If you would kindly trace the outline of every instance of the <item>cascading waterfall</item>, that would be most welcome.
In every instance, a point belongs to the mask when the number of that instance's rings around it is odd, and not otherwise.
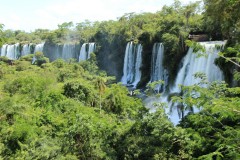
[[[6,56],[7,52],[7,46],[9,45],[6,44],[2,46],[1,51],[1,56]]]
[[[141,72],[140,68],[142,64],[142,45],[139,44],[137,47],[137,52],[135,53],[137,53],[136,57],[135,70],[135,79],[133,83],[132,84],[135,88],[141,79]]]
[[[29,54],[31,54],[31,45],[33,44],[24,44],[21,52],[21,56],[25,56]]]
[[[43,52],[43,49],[45,42],[41,43],[36,45],[34,50],[34,54],[37,52]],[[32,60],[32,63],[33,65],[36,60],[36,57],[34,56]]]
[[[12,45],[6,44],[3,45],[0,49],[0,56],[5,56],[13,60],[17,59],[22,56],[24,56],[30,54],[34,54],[37,52],[43,52],[43,48],[44,50],[44,55],[50,58],[51,61],[55,60],[59,58],[66,60],[73,58],[75,58],[79,55],[76,54],[79,53],[79,46],[75,44],[67,44],[67,43],[62,45],[56,44],[58,45],[52,45],[44,47],[45,46],[45,42],[38,44],[35,45],[30,43],[28,44],[21,44],[17,43]],[[91,43],[85,43],[82,45],[79,57],[78,56],[79,60],[86,60],[90,58],[90,54],[96,50],[96,46],[93,42]],[[34,57],[33,60],[34,62],[36,57]]]
[[[188,86],[199,83],[199,79],[194,78],[194,74],[200,72],[205,74],[207,78],[208,82],[219,81],[225,80],[222,72],[214,63],[215,60],[218,56],[219,51],[220,53],[220,49],[215,45],[219,45],[224,46],[225,42],[221,41],[214,41],[212,42],[199,42],[200,45],[204,46],[206,52],[204,53],[200,51],[197,53],[193,53],[193,49],[189,48],[187,55],[184,57],[183,61],[183,65],[178,74],[176,79],[175,84],[171,90],[171,92],[180,92],[180,88],[177,86],[180,85]],[[201,55],[207,55],[205,56],[198,57],[199,53]]]
[[[92,52],[93,53],[95,50],[95,43],[89,43],[88,56],[88,60],[90,57]]]
[[[81,48],[80,50],[79,61],[81,61],[86,60],[90,58],[91,53],[95,51],[95,43],[84,43]]]
[[[45,42],[38,44],[35,46],[34,53],[39,52],[43,52],[43,49]]]
[[[164,86],[160,84],[156,87],[156,89],[159,93],[159,91],[164,91],[168,81],[168,73],[166,69],[164,69],[163,65],[164,51],[164,47],[162,43],[155,43],[153,47],[152,55],[151,66],[151,77],[150,82],[158,81],[160,80],[164,81]]]
[[[87,60],[87,54],[86,47],[87,43],[84,43],[81,48],[80,50],[79,61]]]
[[[127,45],[125,52],[124,62],[123,75],[122,80],[121,80],[123,84],[129,84],[127,83],[132,82],[133,76],[133,61],[134,63],[133,54],[133,42],[129,42]]]
[[[180,107],[184,104],[173,104],[170,100],[170,103],[168,100],[170,95],[174,95],[181,94],[181,89],[177,86],[180,85],[188,86],[199,83],[200,81],[199,79],[195,79],[194,74],[200,72],[205,74],[207,78],[208,82],[219,81],[223,81],[224,77],[222,72],[214,63],[215,59],[217,58],[220,51],[219,47],[216,46],[224,46],[226,42],[220,41],[216,41],[214,42],[200,42],[199,44],[205,47],[205,53],[204,53],[200,51],[198,53],[194,53],[192,48],[189,48],[187,55],[183,58],[182,62],[182,66],[178,73],[176,78],[175,83],[170,90],[170,93],[166,92],[159,98],[154,97],[150,97],[146,99],[145,98],[145,103],[148,108],[150,108],[150,112],[154,112],[156,108],[154,106],[153,108],[153,103],[159,102],[168,104],[169,107],[165,110],[168,115],[170,119],[174,124],[178,124],[182,116],[186,115],[187,113],[191,111],[192,110],[186,111],[182,111]],[[195,112],[200,110],[196,108],[192,108],[194,112]],[[200,53],[202,55],[207,55],[199,57]]]
[[[142,62],[142,46],[143,45],[139,44],[137,46],[132,43],[134,42],[129,42],[127,45],[125,52],[124,62],[123,75],[121,82],[126,85],[133,85],[134,89],[136,87],[141,78],[141,73],[140,69]]]
[[[198,51],[198,53],[194,53],[192,48],[189,48],[187,55],[184,58],[182,67],[178,73],[175,83],[172,89],[170,94],[180,94],[181,90],[178,85],[181,85],[188,86],[196,84],[200,82],[200,79],[194,77],[194,74],[199,73],[204,73],[206,76],[208,82],[219,81],[223,81],[224,77],[222,72],[214,63],[215,60],[218,56],[218,52],[219,54],[220,50],[216,45],[224,46],[226,42],[220,41],[215,41],[211,42],[199,42],[199,44],[203,46],[205,49],[205,53]],[[179,107],[184,104],[172,104],[172,102],[169,102],[169,106],[173,106],[169,108],[170,118],[175,124],[177,124],[182,116],[187,113],[189,112],[196,111],[194,112],[199,111],[199,109],[194,107],[190,110],[186,111],[182,111]],[[198,55],[205,55],[200,57]]]
[[[5,52],[5,56],[12,60],[15,60],[19,58],[20,56],[19,43],[17,43],[13,45],[6,45],[6,50],[2,52]]]
[[[62,57],[64,60],[68,60],[69,59],[74,58],[75,50],[75,45],[73,44],[64,44],[63,46]]]
[[[21,48],[19,43],[15,43],[17,44],[10,45],[6,44],[2,46],[1,51],[1,56],[5,56],[12,60],[15,60],[22,56],[24,56],[30,54],[31,54],[32,51],[31,50],[32,44],[24,44],[22,47],[22,49],[19,48]],[[35,46],[34,53],[38,51],[42,52],[43,50],[44,43],[40,43],[42,44],[38,44]]]

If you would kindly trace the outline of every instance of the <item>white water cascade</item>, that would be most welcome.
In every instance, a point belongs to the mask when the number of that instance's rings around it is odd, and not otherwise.
[[[222,72],[214,63],[215,60],[218,56],[219,51],[220,53],[220,48],[216,46],[224,46],[226,42],[222,41],[214,41],[210,42],[200,42],[198,43],[204,47],[206,51],[204,53],[200,51],[197,53],[193,53],[193,49],[191,48],[189,49],[187,54],[184,58],[183,61],[183,65],[178,74],[176,79],[175,84],[171,90],[171,92],[180,92],[180,88],[177,86],[180,85],[188,86],[199,83],[200,79],[196,79],[193,75],[199,72],[200,72],[205,74],[207,78],[208,82],[219,81],[223,81],[224,77]],[[203,55],[205,56],[198,57],[198,55]]]
[[[15,60],[19,58],[20,56],[19,43],[15,43],[17,44],[9,45],[3,45],[2,49],[3,55],[3,57],[5,52],[5,56],[12,60]]]
[[[219,81],[223,81],[224,79],[223,73],[214,63],[215,60],[218,56],[219,51],[220,53],[220,48],[216,46],[220,46],[224,47],[225,43],[224,41],[214,41],[210,42],[199,42],[199,44],[203,46],[205,49],[205,54],[201,51],[196,52],[198,53],[194,53],[192,48],[189,48],[187,55],[185,56],[183,60],[183,64],[177,75],[173,88],[171,88],[170,93],[174,94],[177,93],[181,93],[181,88],[180,90],[179,85],[189,86],[192,85],[196,84],[200,82],[200,79],[194,77],[194,74],[199,73],[204,73],[206,76],[208,82]],[[170,119],[176,124],[181,120],[180,116],[184,116],[181,114],[186,114],[192,111],[186,111],[182,112],[178,107],[179,104],[173,104],[169,101],[169,105],[172,105],[172,107],[169,107],[169,115]],[[192,108],[194,112],[199,111],[199,109],[195,107]],[[205,55],[199,57],[198,55]]]
[[[164,47],[162,43],[154,43],[153,49],[152,52],[151,69],[151,77],[150,82],[158,81],[160,80],[164,81],[164,85],[159,84],[156,88],[157,91],[164,91],[168,81],[168,73],[166,69],[165,70],[163,66],[164,52]]]
[[[220,53],[220,47],[218,46],[222,46],[226,45],[224,41],[214,41],[210,42],[199,42],[199,44],[203,46],[205,48],[205,52],[204,53],[200,51],[198,53],[194,53],[192,48],[189,48],[187,55],[183,58],[182,62],[182,66],[179,71],[176,78],[175,83],[170,89],[170,93],[163,93],[161,97],[159,98],[154,97],[150,97],[144,100],[147,107],[150,108],[150,112],[154,112],[157,108],[153,107],[153,103],[159,102],[168,104],[168,108],[165,110],[168,115],[170,119],[174,124],[178,124],[180,120],[182,115],[182,110],[178,107],[182,105],[176,104],[171,104],[173,103],[168,101],[170,95],[174,95],[181,94],[181,90],[179,87],[179,85],[189,86],[200,82],[200,79],[196,79],[194,76],[195,73],[199,73],[200,72],[205,74],[207,78],[208,82],[219,81],[223,81],[224,77],[222,72],[214,63],[215,60],[218,56],[219,51]],[[197,108],[192,107],[194,112],[198,112],[200,110]],[[183,111],[185,116],[188,112],[192,112],[190,110],[188,111]],[[199,56],[197,55],[207,55],[205,56],[197,57]]]
[[[95,43],[89,43],[88,56],[88,60],[90,57],[92,52],[93,53],[95,50],[95,46],[96,48]]]
[[[43,49],[45,42],[38,44],[35,46],[34,53],[39,52],[43,52]]]
[[[141,72],[140,70],[142,62],[142,46],[141,44],[135,45],[134,46],[133,42],[129,42],[127,45],[125,52],[124,63],[123,72],[123,76],[121,82],[125,85],[133,85],[134,88],[136,88],[136,87],[139,82],[141,78]]]
[[[74,58],[75,49],[75,45],[73,44],[64,44],[63,46],[62,57],[64,60],[68,60],[69,59]]]
[[[29,54],[31,54],[31,45],[33,44],[24,44],[21,52],[21,56],[25,56]]]
[[[1,49],[1,56],[6,56],[7,52],[7,46],[9,45],[6,44],[2,46]]]
[[[137,47],[136,57],[135,70],[135,75],[134,82],[132,84],[134,87],[135,88],[141,79],[141,74],[142,76],[140,68],[142,64],[142,45],[139,44]]]
[[[31,50],[32,44],[27,44],[21,45],[18,43],[11,45],[7,44],[3,45],[1,49],[1,56],[5,56],[12,60],[15,60],[22,56],[24,56],[30,54],[31,54]],[[42,44],[37,44],[35,47],[34,53],[38,51],[41,51],[42,53],[43,49],[44,43],[40,43]]]
[[[81,48],[80,50],[79,61],[87,60],[87,56],[86,45],[88,44],[84,43]]]
[[[84,43],[81,48],[80,50],[79,61],[81,61],[89,59],[92,52],[94,52],[96,48],[95,47],[95,43]]]
[[[43,49],[45,42],[41,43],[36,45],[34,50],[34,54],[37,52],[43,52]],[[32,60],[32,63],[33,65],[36,60],[36,57],[34,56]]]

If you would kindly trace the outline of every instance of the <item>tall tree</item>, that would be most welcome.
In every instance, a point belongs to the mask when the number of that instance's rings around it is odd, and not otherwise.
[[[0,48],[2,45],[4,40],[3,35],[3,30],[4,24],[0,24]]]
[[[186,19],[186,29],[189,29],[189,18],[197,12],[197,8],[199,7],[200,3],[200,1],[198,1],[194,3],[190,3],[189,5],[183,7],[183,13]]]
[[[230,39],[236,38],[237,31],[239,32],[240,25],[240,0],[204,0],[205,8],[205,15],[206,29],[216,35],[222,34],[224,39],[225,38]],[[221,32],[222,33],[217,33],[217,32]],[[238,37],[237,37],[238,40],[240,38]]]
[[[95,82],[95,86],[99,93],[99,100],[100,102],[99,103],[100,107],[99,105],[100,113],[101,113],[102,104],[101,103],[101,99],[102,95],[104,92],[106,88],[105,81],[102,77],[98,77]]]

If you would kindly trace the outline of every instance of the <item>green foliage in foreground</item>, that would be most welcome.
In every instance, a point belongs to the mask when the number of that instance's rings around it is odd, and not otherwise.
[[[240,153],[239,139],[240,135],[240,113],[239,109],[240,103],[240,88],[228,88],[223,84],[212,83],[208,88],[202,88],[198,85],[189,87],[183,87],[184,93],[182,97],[175,97],[173,100],[183,103],[187,109],[193,106],[202,107],[202,112],[187,115],[178,126],[174,126],[168,119],[161,103],[155,113],[148,113],[140,99],[128,96],[128,90],[119,84],[112,83],[112,78],[107,76],[103,71],[99,71],[93,56],[90,60],[80,63],[67,63],[62,60],[57,60],[51,63],[31,65],[28,57],[15,61],[12,66],[0,60],[0,159],[118,159],[239,159]],[[199,96],[193,96],[193,92]]]

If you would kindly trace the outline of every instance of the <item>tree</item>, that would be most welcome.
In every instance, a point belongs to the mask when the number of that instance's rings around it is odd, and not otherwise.
[[[99,101],[100,101],[99,103],[100,115],[101,113],[102,104],[101,99],[102,95],[105,91],[106,87],[105,83],[106,81],[101,77],[97,77],[96,81],[95,82],[95,86],[96,88],[99,92]]]
[[[91,41],[91,40],[94,36],[96,34],[99,23],[100,22],[91,22],[88,20],[83,21],[85,22],[77,23],[76,27],[77,31],[75,34],[77,34],[79,38],[82,42],[87,42]]]
[[[96,103],[95,102],[96,96],[94,91],[93,86],[87,83],[82,80],[77,80],[73,79],[65,83],[63,88],[64,90],[63,95],[64,95],[69,98],[72,98],[83,103],[87,106],[91,106],[94,107]]]
[[[58,25],[58,28],[61,29],[71,29],[69,28],[73,27],[73,22],[65,22],[63,23]]]
[[[205,13],[204,13],[206,25],[207,30],[215,36],[221,34],[223,35],[223,38],[227,38],[229,40],[239,40],[239,27],[240,19],[239,17],[240,13],[239,9],[240,5],[240,0],[228,0],[230,1],[222,0],[204,0],[205,8]]]
[[[0,47],[3,45],[4,41],[3,32],[4,24],[0,24]]]
[[[45,57],[44,56],[43,52],[38,51],[38,52],[35,53],[35,57],[33,59],[33,64],[35,64],[39,66],[40,66],[45,63],[48,63],[49,61],[49,59]]]
[[[191,3],[183,7],[183,13],[186,19],[186,30],[190,29],[189,28],[189,18],[195,14],[198,7],[199,7],[200,3],[200,1],[198,1],[194,3]]]

